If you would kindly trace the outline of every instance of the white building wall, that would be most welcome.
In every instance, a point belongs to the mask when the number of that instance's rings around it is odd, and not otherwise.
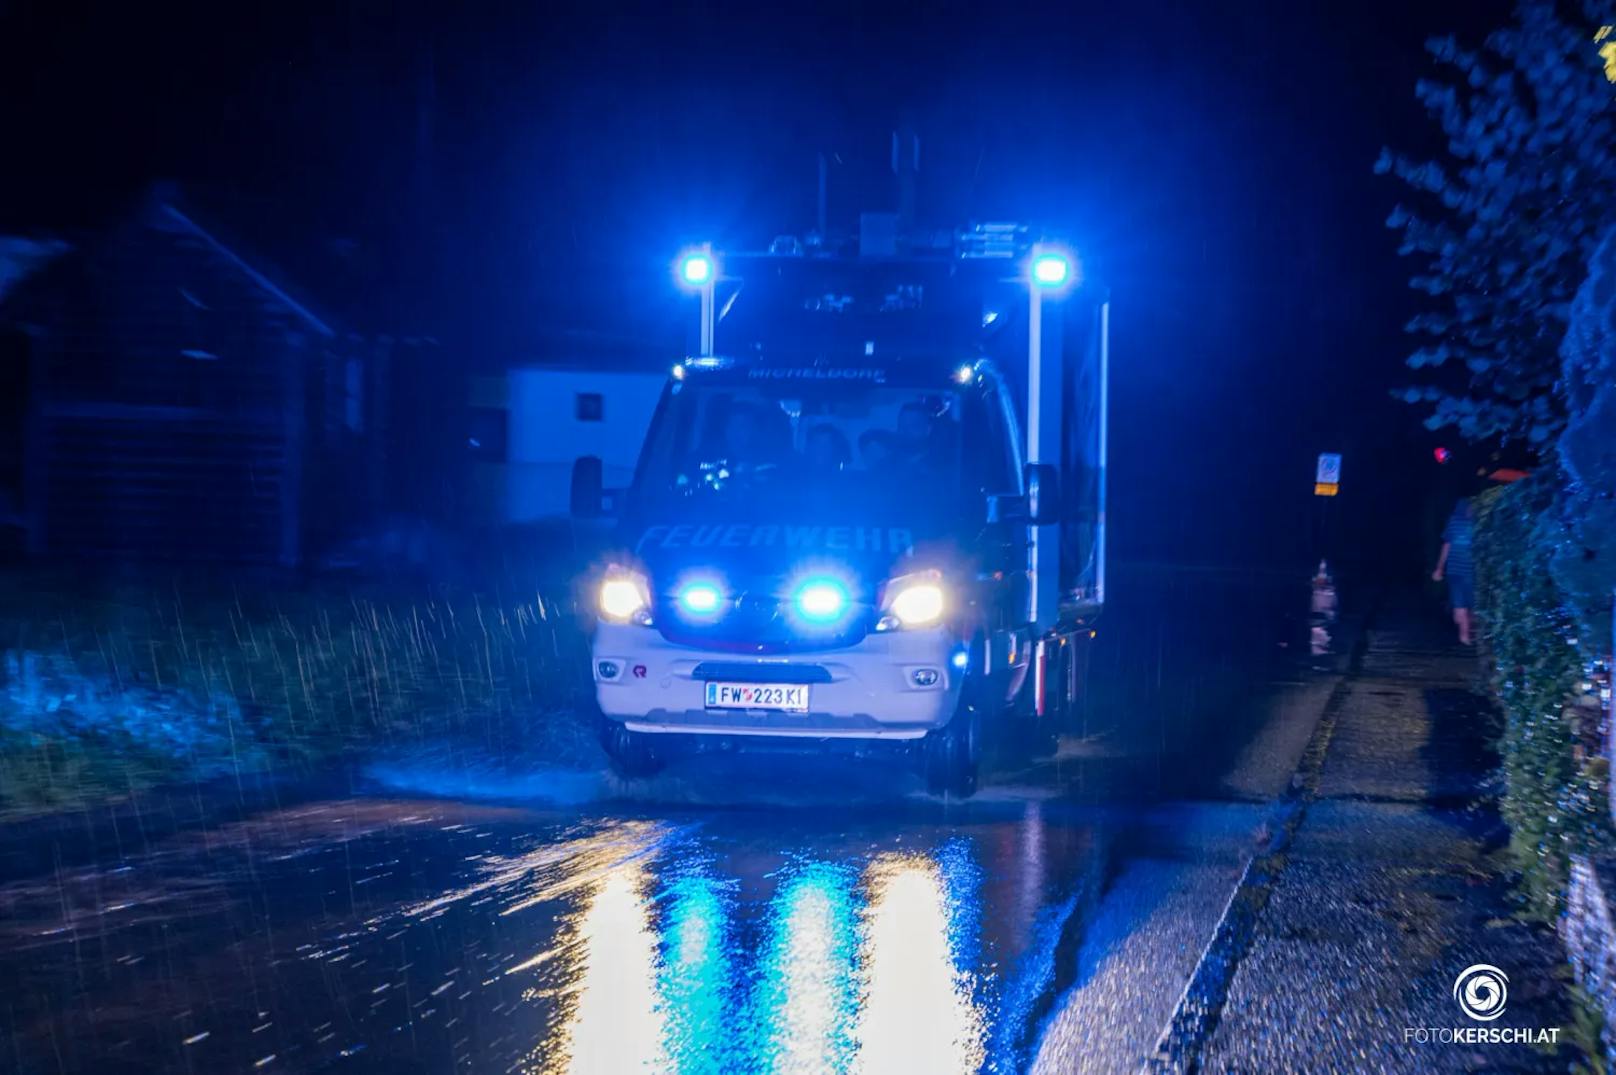
[[[605,486],[615,488],[629,484],[644,436],[666,379],[666,373],[527,368],[509,371],[509,414],[507,430],[507,518],[514,523],[567,515],[569,508],[571,472],[576,458],[593,454],[602,460]],[[578,419],[578,396],[589,392],[602,396],[601,421]]]

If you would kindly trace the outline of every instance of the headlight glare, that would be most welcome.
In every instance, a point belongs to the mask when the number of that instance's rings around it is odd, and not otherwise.
[[[933,570],[892,579],[885,588],[877,629],[883,631],[896,629],[932,626],[941,621],[947,610],[947,599],[939,574]]]
[[[890,610],[905,626],[918,626],[935,622],[942,617],[945,603],[942,588],[935,583],[921,582],[909,585],[896,593],[891,601]]]
[[[613,622],[632,622],[649,625],[649,589],[643,576],[629,573],[611,574],[602,581],[598,595],[598,608],[602,617]]]

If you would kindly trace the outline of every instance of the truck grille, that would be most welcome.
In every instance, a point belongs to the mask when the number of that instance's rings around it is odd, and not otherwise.
[[[702,661],[693,670],[692,677],[697,680],[706,681],[712,680],[738,682],[812,684],[832,682],[831,672],[822,665],[797,663],[722,661]]]
[[[869,628],[873,611],[868,604],[853,603],[841,623],[827,628],[806,628],[793,620],[788,604],[771,593],[740,593],[722,616],[711,623],[694,622],[682,614],[669,594],[658,594],[653,604],[654,621],[663,637],[671,643],[737,653],[766,654],[814,652],[845,647],[861,642]]]

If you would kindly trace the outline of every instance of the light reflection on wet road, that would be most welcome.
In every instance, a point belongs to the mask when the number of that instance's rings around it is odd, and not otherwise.
[[[687,818],[573,817],[439,801],[360,799],[289,808],[219,832],[175,836],[113,872],[88,868],[4,891],[7,1042],[21,1071],[209,1070],[566,1071],[967,1071],[1021,1067],[1039,1004],[1047,1005],[1057,942],[1080,892],[1098,887],[1104,845],[1095,826],[1045,817],[1069,809],[1035,801],[956,808],[916,802],[876,825],[852,812],[721,812]],[[63,904],[79,906],[64,929]]]
[[[970,804],[947,804],[915,793],[912,775],[821,758],[801,772],[732,758],[730,770],[704,763],[625,790],[597,772],[550,773],[514,758],[502,773],[433,764],[371,766],[369,785],[274,799],[203,821],[199,802],[171,825],[147,814],[106,834],[90,823],[0,846],[0,1072],[300,1072],[950,1072],[1064,1069],[1073,1055],[1093,1070],[1132,1070],[1153,1043],[1234,883],[1267,799],[1284,786],[1307,729],[1286,718],[1236,765],[1242,742],[1259,730],[1254,688],[1273,677],[1275,609],[1306,607],[1246,579],[1199,576],[1123,606],[1150,612],[1115,624],[1093,663],[1095,728],[1040,773],[995,773]],[[1149,807],[1162,792],[1204,801]]]

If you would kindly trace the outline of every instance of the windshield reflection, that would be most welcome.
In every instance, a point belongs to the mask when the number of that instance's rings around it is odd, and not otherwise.
[[[961,472],[967,410],[978,428],[985,419],[979,401],[946,384],[909,387],[872,383],[722,382],[682,384],[663,401],[648,437],[649,446],[634,489],[634,500],[657,510],[693,501],[705,510],[759,510],[759,497],[774,514],[800,507],[805,498],[837,502],[850,497],[880,510],[894,496],[911,500],[917,486],[927,490],[931,502],[958,486],[963,476],[978,481],[983,475]]]

